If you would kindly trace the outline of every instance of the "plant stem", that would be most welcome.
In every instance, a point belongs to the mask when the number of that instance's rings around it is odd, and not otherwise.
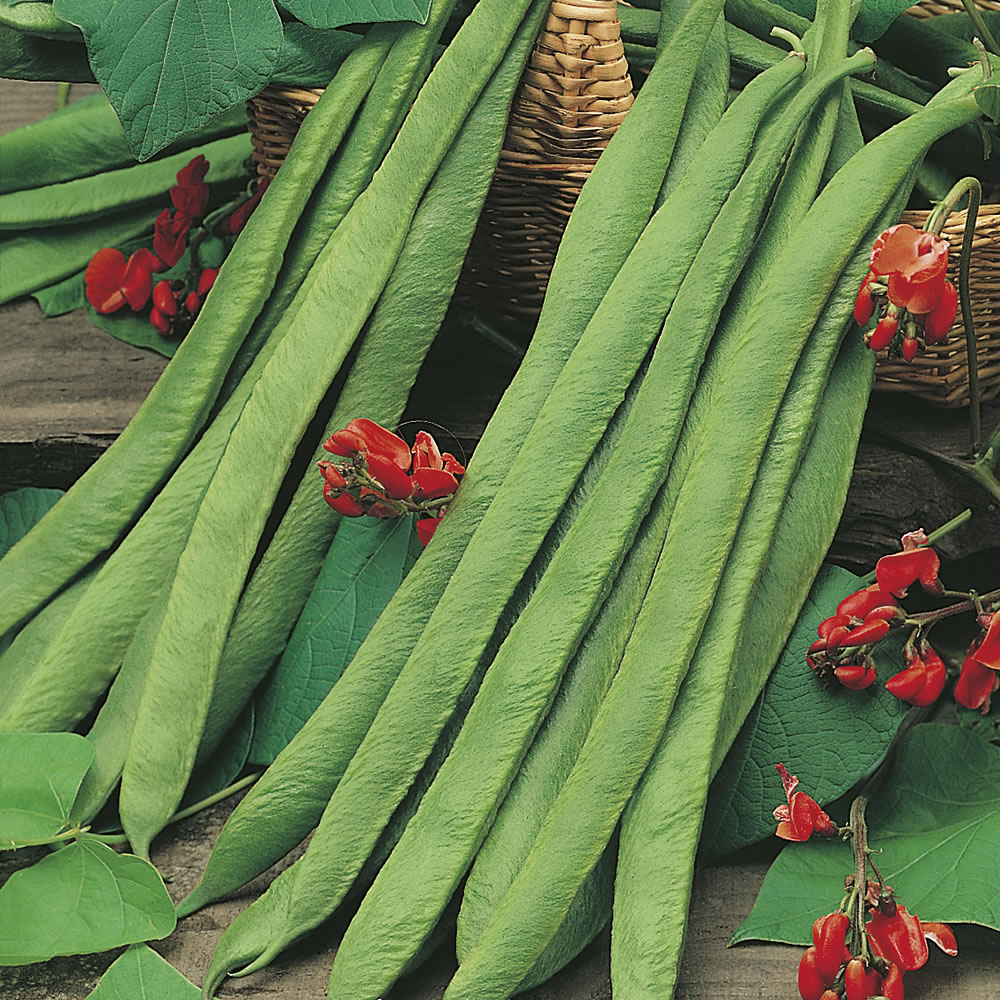
[[[962,0],[964,6],[975,28],[977,33],[982,40],[988,50],[995,55],[1000,55],[1000,49],[998,49],[997,43],[985,22],[980,11],[976,6],[973,0]]]
[[[867,831],[864,815],[867,799],[863,796],[857,796],[851,804],[850,823],[852,830],[852,842],[855,864],[855,904],[856,912],[852,917],[852,923],[856,936],[854,952],[858,957],[866,959],[867,939],[864,933],[865,919],[865,901],[867,881],[868,852],[867,845]],[[857,952],[856,947],[859,942],[861,946],[861,954]]]
[[[255,782],[263,772],[255,772],[245,776],[229,786],[212,795],[207,797],[176,813],[168,820],[167,825],[174,824],[216,804]],[[112,834],[108,835],[94,834],[88,832],[88,836],[107,844],[128,844],[128,838],[123,834]],[[72,831],[76,833],[81,831]]]
[[[932,531],[928,536],[928,544],[930,545],[965,523],[971,518],[972,513],[971,509],[967,508],[966,509],[945,523]],[[863,586],[868,586],[876,581],[875,571],[873,570],[860,579]]]

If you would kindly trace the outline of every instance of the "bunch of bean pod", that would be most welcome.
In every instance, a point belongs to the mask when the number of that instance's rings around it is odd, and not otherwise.
[[[832,535],[843,502],[871,377],[871,353],[844,338],[872,236],[896,219],[929,145],[978,118],[973,68],[865,146],[849,76],[872,69],[872,53],[849,46],[848,0],[822,0],[797,52],[769,62],[725,108],[729,46],[722,0],[690,0],[645,40],[656,54],[635,104],[585,184],[560,246],[538,326],[516,377],[490,420],[447,516],[327,697],[228,818],[200,883],[177,909],[183,916],[248,883],[312,833],[306,852],[224,931],[203,986],[208,998],[227,974],[251,974],[340,908],[354,910],[331,971],[329,997],[376,1000],[454,926],[459,963],[447,1000],[505,998],[549,977],[583,948],[612,916],[612,988],[627,999],[673,995],[707,786],[775,660]],[[227,261],[191,331],[136,421],[86,476],[0,564],[0,586],[11,595],[0,629],[19,629],[0,669],[25,672],[0,728],[74,728],[108,692],[88,733],[96,752],[73,813],[87,823],[120,784],[119,812],[133,848],[142,855],[177,807],[193,767],[218,743],[283,647],[337,525],[293,460],[356,415],[394,421],[446,308],[496,161],[511,97],[549,2],[479,0],[430,69],[452,4],[435,2],[427,26],[375,27],[347,57]]]
[[[375,26],[351,52],[302,128],[278,176],[208,298],[187,343],[122,437],[5,560],[0,575],[6,598],[1,627],[15,635],[0,668],[18,683],[0,718],[4,730],[72,729],[107,695],[87,734],[95,745],[95,763],[76,803],[76,820],[88,823],[122,780],[121,815],[135,849],[141,853],[179,803],[200,746],[203,757],[219,741],[282,646],[309,591],[337,522],[328,511],[316,510],[313,475],[296,466],[292,504],[275,509],[276,497],[307,428],[312,452],[329,432],[309,425],[317,411],[336,424],[361,411],[389,423],[397,420],[421,362],[442,320],[499,154],[509,104],[544,6],[525,2],[504,12],[490,38],[482,28],[491,5],[463,24],[444,55],[437,46],[454,4],[438,2],[427,24]],[[332,415],[325,391],[341,368],[343,379]],[[252,472],[262,448],[268,453],[267,477]],[[249,564],[266,532],[268,543],[247,582]],[[350,347],[364,328],[363,344],[348,358]]]
[[[861,136],[843,77],[872,64],[865,51],[848,58],[845,4],[821,5],[817,46],[801,88],[802,62],[796,55],[762,74],[712,128],[684,172],[670,176],[670,157],[702,50],[719,20],[720,4],[696,0],[665,46],[629,118],[587,182],[562,244],[539,326],[522,368],[489,425],[450,515],[327,699],[232,815],[199,886],[179,908],[187,913],[247,882],[317,827],[306,853],[224,933],[204,987],[209,996],[226,972],[258,969],[350,897],[364,895],[334,961],[330,996],[379,996],[408,966],[437,928],[471,865],[457,922],[460,967],[448,996],[506,996],[545,977],[579,950],[608,917],[610,869],[617,857],[615,970],[625,989],[669,996],[676,970],[692,857],[709,779],[778,649],[738,673],[746,624],[762,617],[757,581],[792,576],[800,603],[838,515],[871,373],[863,354],[847,347],[835,364],[865,241],[901,209],[898,192],[931,140],[977,117],[968,77],[958,81],[928,109],[852,156]],[[784,504],[796,490],[811,490],[833,460],[838,485],[806,503]],[[646,846],[653,844],[677,871],[649,885]],[[809,559],[794,573],[789,538],[812,537]],[[610,197],[626,164],[632,167],[628,198]],[[677,776],[692,753],[691,784],[678,795]],[[783,180],[765,221],[764,210],[778,175]]]

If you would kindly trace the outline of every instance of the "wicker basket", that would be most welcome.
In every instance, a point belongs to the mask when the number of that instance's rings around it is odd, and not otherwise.
[[[970,295],[977,340],[977,356],[981,399],[988,400],[1000,396],[1000,205],[982,205],[977,216],[970,271]],[[960,313],[946,343],[929,346],[910,363],[880,354],[876,370],[875,390],[889,392],[905,392],[944,406],[963,406],[969,403],[968,384],[969,361]],[[965,223],[965,212],[952,214],[942,233],[952,246],[947,277],[957,285],[959,257]],[[912,211],[903,214],[901,221],[921,228],[929,213]]]
[[[560,239],[583,184],[633,102],[634,97],[614,0],[554,0],[516,94],[497,170],[476,232],[473,238],[456,295],[459,302],[474,306],[478,314],[492,325],[530,335],[538,315]]]
[[[919,4],[907,9],[906,13],[921,19],[941,14],[964,12],[965,8],[961,0],[922,0]],[[981,10],[988,11],[1000,11],[1000,2],[996,0],[975,0],[975,6]]]
[[[253,155],[259,176],[273,177],[287,154],[303,119],[316,103],[323,92],[323,88],[305,88],[274,84],[266,86],[259,94],[247,101],[247,109],[253,149]]]

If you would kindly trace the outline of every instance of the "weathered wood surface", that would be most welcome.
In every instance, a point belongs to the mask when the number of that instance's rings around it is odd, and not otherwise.
[[[165,360],[117,342],[90,327],[82,313],[46,321],[31,300],[0,309],[0,492],[23,484],[69,486],[119,432],[162,370]],[[964,417],[925,406],[909,407],[895,397],[872,401],[846,511],[832,554],[840,561],[862,570],[895,545],[900,532],[919,525],[931,529],[967,505],[978,511],[974,526],[952,535],[941,547],[954,558],[1000,544],[1000,519],[977,488],[956,474],[881,441],[886,430],[959,452],[964,446]],[[770,860],[770,849],[698,871],[677,1000],[793,1000],[800,947],[752,945],[727,950],[724,943],[749,911]],[[407,417],[436,421],[449,429],[467,451],[472,447],[515,362],[492,346],[472,338],[440,345],[412,397]],[[961,958],[955,962],[935,953],[922,973],[907,977],[907,1000],[999,1000],[997,936],[973,927],[958,927]],[[278,997],[294,1000],[322,1000],[334,947],[319,934],[250,979],[228,981],[220,995],[251,1000]],[[53,960],[45,964],[0,970],[0,994],[7,1000],[83,1000],[115,954]],[[156,843],[153,857],[177,899],[193,887],[232,803],[225,803],[175,826]],[[220,932],[274,874],[273,870],[235,898],[184,920],[172,936],[154,946],[195,982],[200,982]],[[609,1000],[608,935],[604,934],[561,976],[525,996],[527,1000]],[[443,953],[419,974],[400,984],[386,1000],[440,1000],[454,959]],[[37,117],[37,108],[25,119],[23,85],[0,80],[0,128]],[[36,85],[46,101],[54,101],[55,86]],[[1000,418],[1000,407],[992,406],[986,418],[987,427]]]

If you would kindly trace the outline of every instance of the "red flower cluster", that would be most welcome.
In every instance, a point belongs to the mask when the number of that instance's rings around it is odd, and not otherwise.
[[[97,251],[85,271],[86,297],[98,313],[113,313],[127,304],[136,313],[145,307],[153,297],[149,323],[164,337],[186,332],[219,273],[216,267],[202,268],[198,261],[198,251],[209,228],[220,239],[230,242],[243,228],[268,186],[268,177],[258,180],[253,194],[224,207],[204,222],[209,200],[209,186],[204,182],[210,163],[199,153],[176,175],[177,183],[168,191],[174,209],[165,208],[155,219],[152,251],[141,247],[126,260],[120,251],[108,248]],[[154,274],[176,267],[191,243],[191,268],[185,278],[154,283]],[[221,221],[212,222],[221,213]]]
[[[817,918],[812,929],[813,943],[801,957],[798,972],[798,987],[802,1000],[865,1000],[872,997],[883,997],[887,1000],[904,1000],[903,973],[919,970],[928,960],[928,941],[932,941],[951,957],[958,954],[957,944],[950,926],[940,923],[924,923],[894,901],[890,891],[874,901],[866,898],[872,915],[859,936],[865,938],[856,958],[846,944],[851,922],[846,913],[840,911]]]
[[[938,597],[946,592],[939,578],[940,560],[923,529],[904,534],[901,551],[880,558],[875,566],[876,583],[848,596],[837,606],[836,614],[821,622],[817,630],[820,637],[807,650],[807,664],[825,681],[834,678],[843,686],[857,691],[868,687],[878,678],[870,650],[894,628],[907,626],[915,629],[902,649],[906,667],[889,679],[884,686],[894,696],[915,706],[928,707],[942,694],[947,682],[947,666],[922,634],[929,622],[910,619],[896,600],[907,596],[909,588],[918,581],[925,592]],[[954,690],[956,703],[988,713],[991,695],[1000,688],[1000,611],[986,612],[978,602],[981,633],[971,643]]]
[[[870,269],[861,286],[855,305],[854,316],[859,325],[865,326],[877,310],[880,319],[874,329],[864,336],[871,350],[880,351],[892,346],[908,361],[915,357],[922,341],[927,344],[943,342],[955,320],[958,304],[956,288],[945,278],[950,247],[948,241],[933,233],[918,230],[906,223],[889,227],[876,239],[870,257]]]
[[[872,646],[889,633],[894,622],[905,617],[892,594],[877,583],[848,596],[838,604],[835,615],[821,622],[817,630],[820,638],[811,645],[807,653],[807,661],[812,669],[827,679],[832,675],[843,686],[853,690],[861,690],[868,687],[875,681],[877,674],[870,652]]]
[[[322,445],[326,451],[351,461],[337,463],[323,460],[318,463],[324,482],[323,495],[331,507],[346,516],[395,517],[414,512],[419,515],[416,525],[421,544],[427,545],[458,486],[458,478],[466,470],[450,453],[441,453],[433,437],[425,431],[419,431],[412,450],[402,438],[367,418],[356,418],[344,429],[336,432]]]
[[[781,777],[788,803],[780,805],[774,809],[774,818],[779,821],[776,835],[782,839],[799,842],[808,840],[813,833],[823,836],[836,836],[839,829],[813,798],[803,792],[797,791],[799,779],[789,773],[782,762],[774,766]]]

